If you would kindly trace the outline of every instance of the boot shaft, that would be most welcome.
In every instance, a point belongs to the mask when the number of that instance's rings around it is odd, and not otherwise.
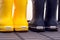
[[[58,14],[58,21],[60,21],[60,0],[59,1],[59,7],[58,11],[59,9]]]
[[[11,17],[12,16],[12,12],[13,0],[1,0],[0,3],[0,17]]]
[[[26,17],[24,18],[26,18],[27,8],[27,4],[28,0],[14,0],[15,10],[14,16],[15,14],[14,18],[16,16],[22,18]],[[17,16],[17,15],[18,15],[19,16]],[[22,17],[22,15],[23,15],[23,16]]]
[[[33,18],[35,19],[39,19],[39,18],[43,19],[44,13],[44,4],[45,0],[34,0],[32,1],[33,5]]]
[[[57,4],[57,0],[47,0],[46,3],[47,4],[46,9],[46,19],[52,20],[51,19],[57,20],[56,19],[56,14]]]

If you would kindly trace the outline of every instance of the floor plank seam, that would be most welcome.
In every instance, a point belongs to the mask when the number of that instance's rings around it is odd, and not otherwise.
[[[46,37],[51,39],[52,40],[56,40],[48,36],[41,33],[40,34]]]
[[[20,36],[20,35],[15,32],[16,36],[22,40],[26,40]]]

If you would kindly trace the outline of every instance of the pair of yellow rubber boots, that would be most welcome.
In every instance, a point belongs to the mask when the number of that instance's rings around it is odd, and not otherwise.
[[[0,32],[4,32],[8,31],[8,32],[16,30],[14,31],[28,31],[28,25],[26,17],[26,13],[27,5],[27,0],[0,0]],[[15,6],[14,15],[12,17],[12,10],[13,2]]]

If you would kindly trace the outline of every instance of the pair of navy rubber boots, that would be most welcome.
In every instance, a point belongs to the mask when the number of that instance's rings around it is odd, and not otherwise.
[[[33,17],[29,24],[30,28],[29,26],[30,30],[38,32],[47,30],[48,31],[57,31],[58,27],[57,29],[57,25],[56,14],[57,6],[57,0],[32,0],[33,6]],[[46,2],[46,7],[45,16],[45,20],[44,17],[44,6]]]

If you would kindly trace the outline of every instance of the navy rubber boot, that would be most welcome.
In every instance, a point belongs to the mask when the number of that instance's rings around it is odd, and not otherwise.
[[[58,22],[60,22],[60,0],[59,1],[59,7],[58,11],[59,9],[58,14]]]
[[[33,5],[33,17],[31,21],[29,27],[30,25],[30,30],[37,32],[40,32],[45,31],[44,28],[44,17],[43,19],[44,15],[44,4],[45,0],[34,0],[32,1]]]
[[[57,0],[46,0],[46,5],[47,3],[46,8],[46,13],[45,22],[46,30],[51,31],[57,31],[57,23],[56,16],[57,4]]]

